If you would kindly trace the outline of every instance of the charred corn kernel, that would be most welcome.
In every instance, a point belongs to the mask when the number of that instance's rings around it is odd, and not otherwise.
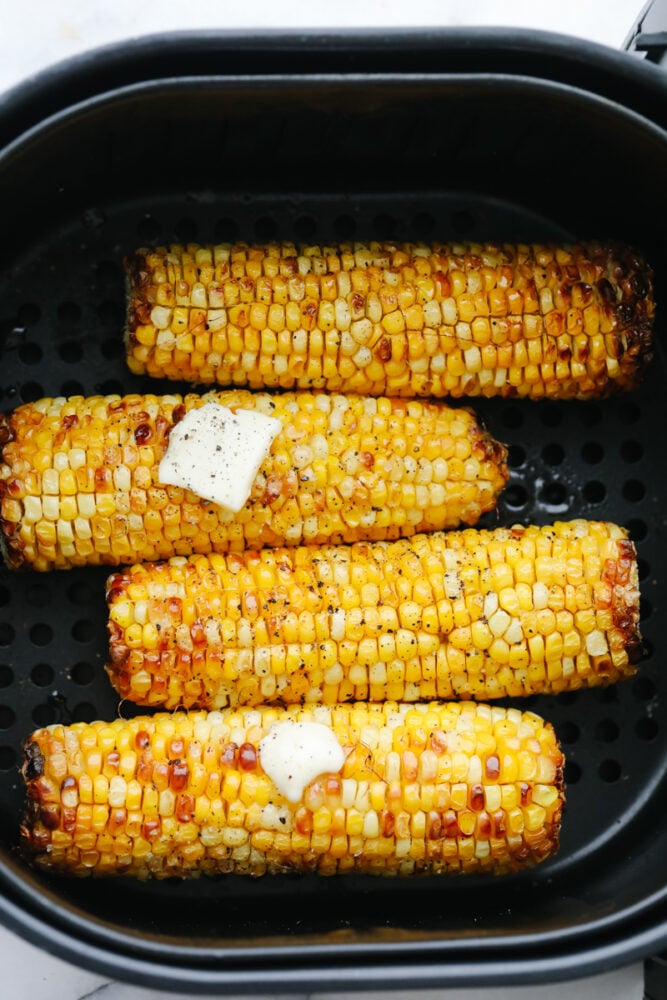
[[[638,575],[634,548],[624,529],[610,523],[578,520],[550,525],[422,534],[401,541],[284,549],[176,559],[158,564],[140,564],[108,578],[110,656],[107,672],[121,697],[141,704],[212,708],[274,700],[289,704],[307,700],[330,704],[348,699],[428,700],[442,697],[486,699],[570,690],[619,680],[632,674],[640,641]],[[564,589],[537,582],[508,612],[501,605],[507,588],[496,590],[499,576],[526,574],[526,561],[538,561],[566,581]],[[567,587],[575,588],[581,612],[561,609]],[[427,603],[444,590],[453,596],[434,605]]]
[[[508,477],[505,448],[480,427],[472,413],[436,403],[306,392],[275,394],[230,390],[198,396],[116,396],[46,400],[28,404],[0,417],[2,507],[0,525],[8,565],[43,570],[91,564],[113,564],[152,561],[193,552],[217,552],[332,541],[376,540],[474,523],[493,506]],[[279,419],[283,425],[258,473],[245,506],[231,521],[222,509],[180,488],[159,485],[158,466],[167,448],[170,429],[186,411],[212,400],[233,409],[253,409]],[[419,466],[406,444],[408,439],[435,464],[440,460],[444,467],[437,504],[426,487],[412,485]],[[77,455],[75,471],[53,467],[56,454],[66,459],[68,441]],[[460,452],[469,457],[467,471],[448,470],[444,457]],[[37,441],[60,442],[45,465]]]
[[[141,249],[129,258],[126,351],[130,370],[161,378],[252,387],[310,388],[406,396],[516,395],[533,397],[589,398],[636,386],[652,352],[653,290],[651,269],[633,250],[597,243],[551,248],[548,262],[542,246],[477,244],[402,244],[397,243],[341,244],[340,248],[298,247],[290,242],[251,248],[244,244],[199,248],[193,245]],[[203,251],[215,255],[221,249],[215,264],[195,272],[197,255]],[[324,350],[329,365],[319,365]]]
[[[389,874],[464,872],[510,872],[542,861],[556,851],[563,800],[563,757],[551,727],[534,714],[461,702],[408,705],[399,703],[248,709],[184,713],[39,729],[25,742],[22,772],[28,795],[21,829],[23,850],[37,867],[65,874],[102,876],[125,874],[143,878],[183,877],[230,872],[256,875],[293,869],[331,874],[353,871]],[[271,742],[262,743],[276,722],[314,722],[331,731],[344,754],[343,774],[324,773],[305,786],[298,801],[287,800],[271,779]],[[219,779],[224,773],[222,798],[203,792],[200,769]],[[446,777],[451,746],[466,747],[455,752],[460,779]],[[512,744],[504,753],[518,761],[513,777],[501,761],[504,746]],[[497,836],[489,843],[487,813],[493,816]],[[84,788],[95,786],[95,803],[84,802]],[[105,779],[103,771],[115,772],[119,756],[125,773]],[[91,773],[82,762],[85,755],[99,761]]]

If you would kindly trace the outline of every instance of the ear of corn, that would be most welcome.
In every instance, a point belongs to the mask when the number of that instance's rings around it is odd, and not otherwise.
[[[108,584],[110,651],[109,675],[120,696],[140,704],[213,708],[270,701],[335,703],[356,700],[490,699],[569,690],[616,681],[633,673],[639,649],[639,598],[635,552],[624,529],[609,523],[578,520],[545,527],[532,526],[429,534],[391,543],[269,551],[174,560],[158,565],[139,565],[111,577]]]
[[[206,384],[318,388],[395,396],[520,396],[534,398],[589,398],[635,387],[652,353],[653,290],[651,269],[632,250],[595,242],[573,246],[462,244],[401,244],[372,242],[323,247],[285,243],[255,247],[242,244],[172,246],[138,250],[127,263],[128,289],[127,361],[133,372]]]
[[[80,876],[133,875],[140,878],[232,873],[257,875],[295,870],[324,874],[355,872],[398,875],[451,872],[510,872],[541,862],[556,851],[563,801],[562,756],[552,728],[533,713],[466,703],[427,706],[372,705],[168,714],[37,730],[26,743],[23,774],[27,787],[27,806],[22,829],[23,848],[36,866],[50,871]],[[298,802],[284,799],[263,769],[259,743],[276,722],[312,720],[331,728],[346,757],[340,772],[322,774],[306,786]]]
[[[0,467],[0,526],[8,564],[42,570],[100,563],[114,565],[194,553],[215,552],[272,546],[400,537],[422,531],[475,523],[482,513],[492,508],[508,476],[506,450],[481,428],[471,412],[434,403],[298,392],[273,395],[234,390],[198,396],[119,396],[42,399],[0,417],[2,460]],[[160,485],[157,466],[167,447],[170,428],[187,411],[211,399],[234,410],[253,409],[279,419],[283,425],[255,479],[248,502],[231,520],[222,509],[181,488]]]

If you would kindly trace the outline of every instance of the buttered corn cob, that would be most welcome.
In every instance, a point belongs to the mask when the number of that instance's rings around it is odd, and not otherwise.
[[[391,704],[168,714],[40,729],[26,741],[23,774],[27,787],[27,805],[22,830],[23,847],[37,867],[78,876],[131,875],[143,878],[228,873],[259,875],[293,870],[328,875],[351,872],[400,875],[453,872],[509,872],[538,863],[556,851],[563,803],[562,755],[552,728],[533,713],[469,703],[410,706]],[[310,776],[300,775],[300,786],[281,793],[275,781],[288,749],[298,747],[304,723],[310,723]],[[338,767],[319,772],[321,747],[332,742],[339,754]]]
[[[651,270],[632,250],[596,242],[573,246],[465,244],[401,244],[372,242],[317,247],[285,243],[254,247],[244,244],[209,246],[187,245],[138,250],[127,262],[128,291],[127,360],[133,372],[206,384],[318,388],[395,396],[515,396],[535,398],[592,398],[635,387],[652,353],[653,290]]]
[[[568,690],[616,681],[632,673],[639,649],[639,599],[635,553],[626,531],[612,524],[578,520],[546,527],[519,527],[420,535],[403,541],[334,547],[282,549],[135,566],[108,579],[110,654],[108,674],[121,697],[142,704],[209,708],[274,701],[285,703],[475,698],[481,700]]]
[[[388,538],[475,522],[492,507],[508,476],[505,449],[480,427],[471,411],[430,403],[303,392],[274,394],[232,390],[199,396],[145,395],[43,399],[0,416],[0,525],[8,564],[42,570],[90,564],[118,564],[167,558],[171,555],[235,550],[273,545]],[[185,413],[211,399],[234,410],[253,409],[278,419],[283,425],[256,477],[247,503],[231,520],[221,508],[181,488],[159,484],[158,467],[172,427]]]

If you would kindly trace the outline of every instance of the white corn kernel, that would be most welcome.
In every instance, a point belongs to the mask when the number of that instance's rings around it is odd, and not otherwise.
[[[169,328],[171,324],[172,314],[172,310],[166,307],[155,305],[151,312],[151,323],[159,330],[165,330]]]

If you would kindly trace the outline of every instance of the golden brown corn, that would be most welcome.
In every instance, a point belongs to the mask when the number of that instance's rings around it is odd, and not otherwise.
[[[0,527],[8,564],[42,570],[90,564],[118,564],[167,558],[176,554],[228,551],[276,545],[400,537],[422,531],[475,523],[493,505],[508,476],[505,449],[480,427],[471,411],[430,403],[303,392],[274,394],[232,390],[204,395],[142,395],[43,399],[1,416]],[[279,419],[283,425],[257,475],[246,505],[230,521],[220,507],[182,489],[159,484],[158,465],[167,447],[170,429],[186,412],[210,399],[235,410],[252,408]]]
[[[394,396],[521,396],[533,398],[592,398],[635,387],[652,354],[653,291],[651,270],[631,249],[594,242],[573,246],[469,244],[401,244],[372,242],[325,247],[282,244],[254,247],[243,244],[211,246],[187,245],[138,250],[127,263],[128,288],[127,359],[133,372],[206,384],[317,388]]]
[[[23,775],[27,785],[27,806],[22,829],[23,847],[36,866],[70,875],[133,875],[142,878],[188,877],[229,872],[257,875],[295,870],[325,874],[356,872],[399,875],[453,872],[509,872],[540,862],[556,851],[563,803],[562,755],[552,728],[533,713],[469,703],[409,706],[390,704],[170,714],[104,723],[56,725],[35,732],[26,743]],[[316,722],[332,731],[345,759],[339,771],[320,774],[307,784],[295,802],[283,796],[264,770],[272,751],[259,744],[279,722]]]
[[[121,697],[142,704],[209,708],[274,701],[285,703],[475,698],[481,700],[569,690],[616,681],[633,673],[639,647],[639,598],[635,552],[625,530],[611,524],[578,520],[546,527],[519,527],[416,536],[404,541],[335,547],[283,549],[136,566],[109,579],[110,678]]]

